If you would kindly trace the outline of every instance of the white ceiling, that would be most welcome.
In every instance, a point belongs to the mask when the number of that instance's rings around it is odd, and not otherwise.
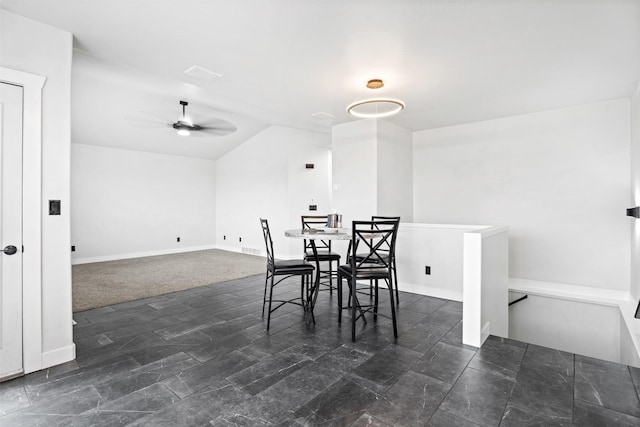
[[[125,1],[103,0],[2,0],[1,8],[74,33],[75,46],[72,103],[72,142],[76,142],[215,159],[271,124],[330,133],[330,126],[356,119],[345,113],[345,106],[359,98],[376,94],[405,100],[406,110],[387,120],[414,131],[570,106],[629,96],[640,78],[640,0],[569,0],[368,1],[350,0],[135,0]],[[170,123],[180,117],[179,99],[190,100],[189,112],[231,121],[239,131],[224,137],[177,137],[168,126],[153,126],[150,120]],[[191,78],[183,72],[194,64],[223,75],[212,81]],[[384,78],[385,87],[374,92],[364,87],[369,78]],[[312,113],[325,112],[334,116],[333,121],[313,119]]]

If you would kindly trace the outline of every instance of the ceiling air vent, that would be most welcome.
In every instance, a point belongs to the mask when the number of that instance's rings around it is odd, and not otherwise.
[[[184,73],[194,78],[204,80],[213,80],[221,77],[222,75],[197,65],[193,65],[193,66],[184,71]]]

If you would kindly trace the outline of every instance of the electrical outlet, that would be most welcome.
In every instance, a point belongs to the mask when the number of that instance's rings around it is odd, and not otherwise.
[[[180,242],[181,240],[181,238],[179,237],[177,237],[177,242]]]
[[[429,266],[425,266],[425,273],[426,275],[430,275],[431,273],[431,267]]]
[[[239,238],[239,242],[242,242],[242,238],[240,236]]]
[[[76,251],[76,246],[74,245],[71,246],[71,251],[74,252]]]
[[[226,240],[226,235],[224,235],[223,238],[223,240]]]
[[[309,211],[317,211],[317,205],[313,204],[314,205],[309,205]]]

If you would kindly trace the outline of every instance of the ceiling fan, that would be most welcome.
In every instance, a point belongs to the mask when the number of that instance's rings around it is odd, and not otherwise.
[[[170,125],[176,130],[178,135],[184,136],[188,136],[195,132],[202,132],[220,136],[229,134],[236,131],[236,127],[230,123],[220,119],[210,119],[205,122],[201,122],[201,124],[196,124],[186,116],[186,108],[189,104],[187,101],[181,100],[179,102],[182,107],[182,118],[171,124]]]
[[[188,106],[188,102],[181,100],[179,105],[182,105],[182,119],[177,121],[171,125],[172,127],[177,130],[177,134],[183,136],[188,136],[193,131],[197,131],[202,130],[202,127],[196,124],[191,123],[186,117],[186,106]]]

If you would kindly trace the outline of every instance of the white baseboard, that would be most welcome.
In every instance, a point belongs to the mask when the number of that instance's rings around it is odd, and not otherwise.
[[[204,245],[200,246],[194,246],[183,248],[166,249],[162,250],[139,252],[109,255],[94,257],[89,257],[72,259],[72,265],[119,260],[125,259],[145,257],[178,253],[190,252],[203,250],[216,249],[218,248],[216,245]],[[234,249],[219,248],[224,250],[232,250]]]
[[[398,286],[399,290],[402,291],[422,295],[445,299],[462,302],[462,292],[439,288],[425,286],[421,284],[416,284],[399,281]]]
[[[216,248],[221,250],[225,250],[225,251],[241,253],[241,248],[233,246],[223,245],[217,245]]]
[[[491,325],[488,321],[483,327],[481,331],[481,345],[484,343],[491,333]],[[509,337],[505,337],[503,338],[507,338]]]
[[[42,364],[41,369],[44,369],[64,363],[75,359],[76,355],[76,347],[74,343],[72,345],[54,350],[47,352],[42,353]]]

